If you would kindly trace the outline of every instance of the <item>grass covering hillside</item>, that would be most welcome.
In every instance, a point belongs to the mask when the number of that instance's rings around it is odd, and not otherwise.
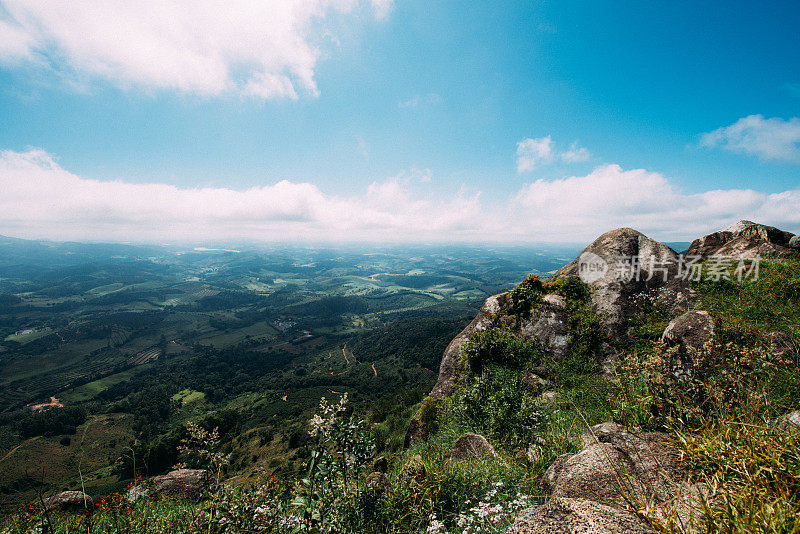
[[[574,437],[590,425],[612,420],[628,426],[672,433],[691,468],[691,481],[706,482],[717,494],[707,502],[697,530],[705,532],[797,532],[800,528],[800,450],[793,435],[775,431],[774,418],[800,408],[798,345],[800,338],[800,257],[762,263],[758,280],[697,283],[700,309],[708,310],[717,320],[719,343],[696,355],[692,380],[681,380],[663,371],[672,354],[657,341],[672,316],[655,307],[634,320],[628,337],[606,340],[589,304],[587,288],[576,279],[555,283],[528,279],[513,293],[515,313],[524,314],[545,292],[556,291],[566,297],[573,319],[570,324],[572,356],[561,363],[550,360],[538,345],[522,340],[501,325],[473,336],[462,351],[463,376],[454,396],[438,402],[427,398],[412,408],[389,399],[367,407],[330,392],[296,438],[303,442],[302,471],[276,477],[255,468],[230,479],[225,474],[236,460],[221,443],[206,460],[221,478],[200,503],[147,499],[131,503],[118,496],[110,496],[91,517],[43,513],[35,507],[5,521],[7,532],[179,532],[499,532],[524,507],[537,503],[541,476],[558,455],[579,450]],[[457,462],[447,452],[463,432],[483,433],[496,448],[499,459]],[[418,409],[429,438],[415,441],[407,451],[396,450],[399,432]],[[601,343],[609,340],[622,354],[613,379],[601,376],[597,365]],[[652,510],[631,510],[660,532],[679,532],[675,519]],[[372,456],[381,451],[389,457],[387,478],[366,484]],[[521,378],[534,368],[548,377],[548,385],[530,385]],[[379,330],[360,343],[386,343],[392,332]],[[192,391],[178,393],[183,401],[193,395]]]

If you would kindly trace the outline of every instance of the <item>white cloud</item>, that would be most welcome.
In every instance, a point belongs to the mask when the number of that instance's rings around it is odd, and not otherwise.
[[[558,153],[554,148],[554,144],[550,136],[532,139],[531,138],[525,139],[517,143],[517,172],[521,174],[529,172],[538,167],[552,163],[558,158],[567,163],[572,163],[583,162],[589,160],[591,156],[590,152],[585,148],[579,146],[577,142],[573,142],[567,151]]]
[[[552,153],[553,142],[550,136],[534,139],[530,138],[518,142],[516,151],[517,159],[517,172],[522,173],[529,172],[539,165],[550,162],[553,158]]]
[[[33,49],[34,39],[21,28],[17,26],[0,19],[0,60],[10,64],[18,63],[24,60],[29,61],[33,59]]]
[[[28,237],[46,237],[58,239],[134,240],[157,241],[229,239],[277,240],[340,239],[352,240],[379,239],[394,241],[433,239],[443,236],[456,240],[468,231],[474,231],[472,221],[480,221],[480,206],[477,195],[469,196],[459,193],[447,199],[435,200],[414,193],[409,179],[393,178],[371,184],[362,196],[344,197],[326,194],[313,184],[284,181],[245,190],[221,188],[181,188],[164,184],[142,184],[86,179],[66,171],[46,152],[35,149],[24,152],[2,151],[0,158],[0,234]],[[421,181],[430,177],[430,171],[414,169],[411,176]]]
[[[800,203],[800,189],[774,194],[768,194],[751,190],[716,190],[693,194],[684,194],[678,190],[661,174],[640,169],[624,171],[619,165],[602,165],[585,176],[549,181],[537,180],[523,187],[511,202],[508,214],[520,221],[528,221],[519,225],[518,237],[530,240],[587,241],[608,230],[624,226],[634,228],[655,238],[666,240],[690,240],[720,229],[740,219],[750,219],[796,232],[800,229],[800,213],[796,208]]]
[[[560,158],[565,162],[570,163],[581,162],[589,160],[591,156],[590,152],[584,147],[578,146],[577,142],[573,142],[568,150],[560,154]]]
[[[351,13],[365,2],[358,0],[148,0],[133,2],[121,0],[85,0],[80,2],[11,0],[0,0],[0,63],[14,64],[26,61],[49,65],[76,78],[103,79],[123,87],[135,86],[172,90],[209,96],[232,92],[261,99],[297,98],[299,94],[318,95],[314,73],[320,54],[320,39],[326,32],[320,26],[329,15]],[[370,8],[378,19],[389,15],[392,0],[370,0]]]
[[[787,120],[776,118],[765,119],[762,115],[751,115],[740,119],[733,124],[702,135],[700,145],[706,147],[720,147],[729,151],[754,155],[764,160],[773,160],[800,163],[800,118],[795,117]]]
[[[625,170],[617,165],[599,166],[587,175],[533,181],[505,200],[486,205],[480,193],[469,195],[461,191],[434,198],[423,183],[432,176],[430,170],[412,168],[410,172],[370,184],[362,194],[343,196],[328,194],[313,184],[284,181],[243,190],[223,188],[181,188],[165,184],[144,184],[86,179],[63,169],[48,153],[36,149],[25,152],[0,151],[0,234],[22,237],[58,239],[167,242],[224,240],[293,241],[311,240],[384,241],[472,241],[589,242],[605,231],[622,226],[633,227],[659,240],[688,240],[725,227],[739,219],[754,220],[795,232],[800,231],[800,189],[771,194],[750,190],[715,190],[692,194],[682,193],[663,175],[641,169]]]

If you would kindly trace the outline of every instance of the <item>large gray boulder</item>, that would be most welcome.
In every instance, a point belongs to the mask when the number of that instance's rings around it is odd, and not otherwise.
[[[43,500],[45,509],[49,511],[88,512],[94,510],[94,504],[92,498],[86,494],[80,491],[65,491]]]
[[[578,276],[591,287],[594,306],[611,330],[623,330],[628,320],[640,311],[645,300],[661,303],[671,310],[685,307],[696,299],[688,281],[680,277],[679,255],[667,245],[654,240],[635,230],[628,228],[621,228],[604,234],[583,250],[579,257],[556,272],[555,276]]]
[[[498,457],[495,450],[491,444],[483,436],[472,433],[466,433],[458,438],[448,454],[450,458],[461,460],[489,459]]]
[[[644,533],[654,531],[637,517],[633,510],[649,510],[653,518],[669,518],[681,532],[690,532],[696,526],[702,526],[703,503],[709,502],[712,497],[709,488],[702,484],[689,484],[679,453],[670,437],[666,434],[635,431],[615,423],[608,422],[593,426],[578,437],[583,447],[579,453],[559,456],[545,474],[541,483],[540,491],[545,503],[523,511],[506,532],[510,534],[571,533]]]
[[[715,320],[708,312],[700,310],[688,311],[671,321],[664,331],[661,338],[662,342],[671,347],[678,347],[683,353],[690,353],[702,350],[716,339],[716,333]]]
[[[632,502],[644,506],[666,502],[673,497],[684,473],[679,454],[669,436],[662,433],[650,433],[631,430],[612,423],[606,423],[590,428],[588,434],[581,437],[586,446],[576,454],[566,454],[558,457],[544,475],[540,489],[541,495],[546,498],[582,498],[611,506],[626,507]]]
[[[154,482],[156,485],[156,492],[166,496],[194,500],[200,498],[210,482],[210,477],[208,471],[203,469],[179,469],[162,476],[154,477]]]
[[[434,401],[451,396],[461,375],[461,349],[473,333],[484,330],[492,326],[496,316],[508,309],[510,299],[507,292],[489,297],[484,303],[473,321],[468,325],[449,343],[444,352],[441,362],[437,381],[429,395],[430,400]],[[410,420],[404,440],[404,448],[408,447],[413,440],[424,439],[427,435],[427,431],[421,421],[419,412]]]
[[[734,258],[750,258],[772,254],[782,255],[788,252],[791,240],[795,234],[772,227],[745,220],[741,220],[720,231],[711,233],[692,242],[687,252],[687,256],[698,256],[704,258],[714,256]]]
[[[800,250],[800,236],[796,235],[790,239],[788,244],[788,248],[795,250]]]
[[[529,508],[523,511],[513,524],[504,531],[505,534],[627,534],[644,534],[654,532],[640,520],[634,516],[616,508],[585,499],[557,497],[549,500],[546,504]]]

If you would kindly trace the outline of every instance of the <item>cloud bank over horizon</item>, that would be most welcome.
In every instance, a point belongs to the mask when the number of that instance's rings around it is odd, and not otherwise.
[[[61,167],[52,155],[38,148],[22,152],[0,151],[0,234],[17,237],[68,240],[159,242],[261,241],[508,242],[588,242],[607,230],[628,225],[659,240],[678,241],[689,240],[746,218],[794,232],[800,231],[800,189],[771,193],[747,189],[720,189],[690,194],[683,193],[662,174],[641,169],[626,170],[615,164],[600,165],[587,175],[552,180],[537,179],[522,186],[513,196],[496,202],[485,202],[481,193],[467,194],[461,189],[439,199],[426,196],[420,187],[432,178],[430,170],[411,172],[411,179],[400,175],[373,182],[361,195],[341,196],[325,192],[311,182],[282,181],[243,190],[215,187],[181,188],[168,184],[94,180],[78,176]]]
[[[268,2],[254,2],[246,0],[216,0],[184,1],[142,0],[138,2],[95,0],[78,2],[3,0],[0,4],[0,65],[23,66],[55,73],[73,85],[82,86],[93,80],[103,80],[124,88],[132,86],[147,89],[173,90],[204,96],[216,96],[227,93],[260,99],[296,99],[303,95],[317,96],[319,92],[315,79],[317,62],[323,54],[321,44],[326,41],[336,44],[336,38],[323,24],[326,18],[338,15],[354,16],[359,9],[367,9],[375,20],[387,17],[392,8],[392,0],[272,0]]]

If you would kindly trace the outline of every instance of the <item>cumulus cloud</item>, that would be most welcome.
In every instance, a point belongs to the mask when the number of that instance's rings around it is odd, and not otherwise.
[[[517,143],[517,171],[521,174],[532,171],[536,168],[553,162],[557,158],[567,163],[573,163],[587,161],[592,156],[587,149],[579,146],[577,142],[573,142],[567,150],[559,153],[554,148],[554,144],[550,136],[540,138],[527,138]]]
[[[617,165],[599,166],[587,175],[531,182],[506,199],[487,204],[480,193],[467,194],[460,190],[437,198],[423,192],[432,173],[427,169],[415,169],[392,178],[372,182],[361,195],[339,196],[327,193],[312,183],[283,181],[242,190],[223,188],[182,188],[166,184],[145,184],[87,179],[63,169],[51,155],[36,148],[25,152],[0,151],[0,234],[33,238],[158,242],[230,240],[281,241],[325,240],[370,241],[507,241],[587,243],[605,231],[622,226],[633,227],[659,240],[688,240],[725,227],[739,219],[749,219],[800,232],[800,189],[771,194],[752,190],[718,190],[689,194],[681,192],[662,174],[641,169],[624,170]]]
[[[751,115],[740,119],[732,125],[726,126],[702,135],[700,145],[706,147],[718,147],[734,152],[754,155],[764,160],[770,160],[800,163],[800,118],[795,117],[787,120],[780,118],[772,118],[766,119],[761,115]]]
[[[578,146],[577,142],[573,142],[568,150],[560,154],[560,158],[564,161],[569,163],[580,162],[586,161],[590,159],[591,155],[589,151],[584,147]]]
[[[114,0],[88,0],[79,2],[10,0],[0,0],[0,63],[11,64],[26,62],[45,65],[78,78],[99,78],[123,87],[134,86],[172,90],[209,96],[232,92],[261,99],[284,98],[296,99],[301,94],[318,95],[314,73],[320,54],[320,38],[325,32],[321,26],[327,16],[354,12],[363,2],[359,0],[271,0],[267,2],[252,0],[144,0],[137,2]],[[391,0],[370,0],[367,8],[378,18],[387,17],[392,5]]]
[[[552,181],[537,180],[523,187],[511,201],[508,211],[516,220],[528,220],[523,233],[531,240],[533,235],[558,241],[577,242],[589,240],[607,230],[620,227],[632,227],[660,240],[687,240],[721,229],[740,219],[750,219],[796,232],[800,231],[800,213],[795,209],[800,203],[800,189],[771,194],[750,190],[715,190],[691,194],[682,193],[662,174],[641,169],[625,170],[616,164],[599,166],[586,176],[574,176]]]

